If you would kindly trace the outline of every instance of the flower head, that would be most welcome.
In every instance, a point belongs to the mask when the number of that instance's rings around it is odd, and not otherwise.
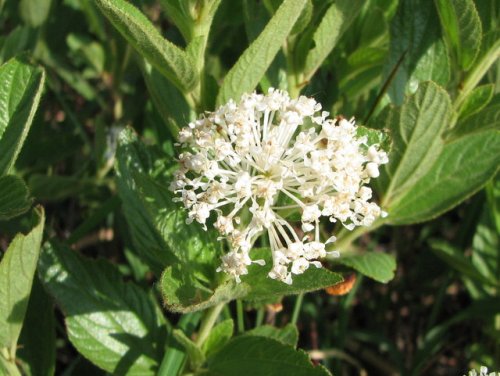
[[[253,263],[263,264],[263,260],[252,261],[250,255],[252,244],[263,233],[267,233],[272,254],[273,266],[268,276],[292,284],[292,274],[301,274],[311,266],[321,267],[319,260],[329,254],[337,256],[338,252],[326,252],[325,244],[335,241],[334,236],[323,243],[320,238],[319,223],[323,216],[334,222],[339,221],[348,229],[363,225],[367,226],[384,213],[375,203],[369,202],[373,192],[365,184],[379,175],[378,167],[388,161],[386,153],[374,145],[368,147],[366,137],[357,137],[354,121],[342,118],[328,119],[328,115],[314,99],[303,96],[292,100],[285,91],[270,89],[266,95],[253,93],[244,95],[239,103],[232,101],[205,115],[180,131],[179,138],[183,151],[179,156],[180,167],[171,186],[188,210],[189,221],[196,221],[205,226],[208,218],[215,213],[214,227],[229,241],[232,250],[222,257],[222,265],[217,269],[235,277],[237,281],[248,272],[247,267]],[[300,226],[293,225],[287,218],[294,211],[300,213]]]

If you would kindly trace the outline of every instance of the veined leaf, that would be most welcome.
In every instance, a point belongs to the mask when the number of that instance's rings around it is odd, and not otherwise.
[[[156,274],[160,274],[164,267],[169,264],[176,263],[178,260],[168,247],[154,223],[155,219],[154,213],[148,212],[144,199],[137,190],[137,185],[134,178],[141,173],[147,174],[152,165],[152,159],[149,155],[139,143],[135,134],[130,130],[125,130],[120,135],[119,145],[117,151],[116,167],[118,194],[123,203],[123,210],[129,226],[132,239],[136,248],[140,254]]]
[[[344,33],[359,13],[363,4],[363,0],[337,0],[330,6],[324,15],[313,36],[311,43],[313,47],[307,54],[304,67],[304,80],[309,81],[316,71],[334,48]]]
[[[291,346],[296,347],[297,345],[299,334],[297,327],[293,324],[288,324],[282,328],[278,328],[270,325],[262,325],[255,328],[251,330],[245,332],[244,335],[248,335],[261,336],[274,339],[284,344]]]
[[[6,176],[0,177],[0,220],[6,220],[21,214],[27,211],[31,207],[32,201],[27,187],[23,180],[13,175],[8,175]]]
[[[308,0],[284,0],[280,7],[262,32],[252,43],[241,56],[225,77],[217,99],[217,104],[220,105],[225,103],[232,99],[238,101],[243,93],[249,92],[253,91],[265,73],[288,36],[306,3]]]
[[[397,70],[391,85],[389,86],[388,93],[393,103],[398,104],[402,103],[406,94],[414,93],[422,81],[431,80],[443,86],[447,84],[450,74],[449,60],[445,44],[442,38],[437,12],[432,2],[425,0],[401,0],[396,14],[391,22],[389,58],[386,64],[385,71],[386,78],[394,70],[399,60],[404,56],[404,60]]]
[[[488,180],[495,175],[500,164],[500,132],[492,130],[466,135],[447,144],[432,166],[420,180],[398,198],[398,201],[392,204],[387,219],[391,224],[407,224],[425,221],[434,218],[452,208],[483,187]]]
[[[269,374],[269,370],[276,370],[276,374],[284,375],[305,376],[327,376],[331,374],[322,366],[314,366],[304,351],[295,349],[276,340],[260,336],[244,335],[232,339],[218,352],[212,358],[208,359],[208,370],[210,375],[216,375],[225,376],[234,375],[245,376],[264,375]]]
[[[480,111],[472,115],[459,120],[454,128],[449,133],[447,137],[450,140],[456,139],[473,133],[481,132],[487,130],[500,130],[500,95],[496,95],[489,105]]]
[[[103,13],[123,36],[133,47],[157,69],[171,81],[183,92],[188,92],[195,87],[198,81],[198,76],[193,63],[186,52],[164,38],[145,16],[134,6],[125,0],[96,0],[96,2]]]
[[[26,311],[38,260],[43,233],[44,223],[44,212],[42,207],[35,209],[36,219],[38,221],[27,235],[19,234],[13,239],[2,259],[0,263],[0,346],[7,347],[10,351],[11,358],[15,359],[16,346],[21,330]]]
[[[482,85],[475,88],[473,90],[465,99],[462,105],[461,105],[459,117],[463,119],[473,114],[478,112],[488,105],[492,98],[493,98],[495,86],[494,84],[485,84],[487,85]],[[500,103],[500,95],[497,99],[498,103]]]
[[[272,267],[272,262],[270,258],[271,251],[266,248],[254,249],[251,254],[253,259],[262,259],[266,260],[266,266],[254,265],[248,267],[248,274],[241,277],[242,283],[249,286],[251,290],[244,298],[250,300],[257,300],[264,299],[286,295],[291,295],[319,290],[339,283],[343,280],[342,276],[325,268],[317,268],[312,266],[302,274],[298,275],[293,275],[293,282],[290,286],[283,282],[269,278],[268,275]]]
[[[234,330],[234,323],[232,319],[227,319],[216,325],[211,331],[207,338],[203,343],[202,348],[204,354],[208,357],[212,356],[216,353],[229,341],[233,334]]]
[[[481,44],[482,28],[480,19],[474,4],[474,0],[435,0],[443,30],[446,34],[451,46],[455,52],[458,58],[458,62],[462,69],[467,70],[471,67],[479,51]]]
[[[389,162],[382,171],[381,177],[376,181],[383,196],[382,207],[389,209],[390,213],[392,203],[399,200],[400,196],[417,183],[433,164],[438,157],[443,147],[443,141],[441,137],[448,124],[451,111],[450,99],[445,91],[433,83],[423,83],[415,94],[406,98],[404,104],[400,107],[390,109],[381,113],[378,118],[378,122],[385,125],[389,130],[393,141],[392,148],[389,158]]]
[[[342,256],[334,261],[342,264],[351,267],[360,273],[381,283],[386,283],[393,279],[396,268],[396,261],[393,256],[385,253],[375,252],[367,252],[362,254],[350,256]]]
[[[186,210],[173,201],[174,196],[169,189],[169,181],[159,173],[153,174],[154,162],[155,158],[138,140],[134,133],[127,129],[121,133],[117,155],[117,170],[119,194],[124,204],[125,215],[129,224],[136,246],[151,263],[162,269],[169,265],[175,265],[182,263],[183,270],[193,277],[208,281],[214,278],[220,246],[217,242],[214,231],[204,231],[198,223],[186,224]]]
[[[337,284],[343,280],[341,276],[326,269],[311,267],[301,275],[294,275],[292,284],[288,285],[283,282],[269,278],[268,274],[272,266],[269,249],[252,249],[251,258],[256,259],[266,259],[266,266],[254,265],[248,266],[248,274],[241,277],[241,283],[237,283],[232,279],[222,281],[214,288],[209,288],[193,278],[179,265],[174,265],[166,269],[162,277],[161,286],[167,308],[177,312],[190,312],[205,309],[219,303],[241,298],[251,300],[258,300],[319,290]]]
[[[34,66],[28,63],[26,59],[22,57],[18,57],[10,60],[0,67],[0,176],[7,174],[11,170],[20,151],[27,135],[40,100],[45,78],[45,74],[42,68]]]
[[[45,247],[40,258],[39,273],[45,286],[58,303],[65,315],[65,320],[69,339],[79,352],[99,367],[113,374],[144,375],[154,375],[163,354],[166,334],[164,318],[160,310],[148,294],[135,285],[123,282],[121,274],[110,263],[103,261],[90,261],[80,256],[73,250],[49,242]]]
[[[176,138],[179,131],[182,127],[186,126],[190,119],[190,111],[189,106],[182,95],[183,94],[155,69],[150,66],[145,64],[143,67],[143,73],[144,79],[154,105],[161,116],[173,137]]]

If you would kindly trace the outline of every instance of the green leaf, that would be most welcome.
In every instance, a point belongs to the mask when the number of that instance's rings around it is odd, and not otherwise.
[[[266,259],[266,266],[254,265],[248,266],[248,274],[241,278],[242,283],[236,283],[233,279],[221,281],[216,287],[210,288],[196,280],[179,265],[174,265],[165,270],[160,283],[167,308],[176,312],[189,312],[208,308],[216,304],[240,298],[251,300],[258,300],[313,291],[337,284],[343,280],[341,276],[326,269],[311,267],[304,273],[300,275],[294,275],[292,285],[288,285],[280,281],[273,280],[267,276],[273,264],[270,259],[271,253],[269,249],[253,249],[251,255],[253,259]]]
[[[17,353],[17,357],[22,360],[24,367],[28,369],[30,376],[50,376],[54,375],[55,367],[56,345],[55,321],[53,304],[50,297],[44,290],[38,278],[34,278],[33,285],[23,326],[19,340],[19,347]]]
[[[448,125],[451,111],[451,104],[447,93],[441,88],[433,83],[429,82],[421,85],[419,89],[414,95],[407,97],[401,107],[393,107],[380,114],[377,121],[390,131],[393,142],[388,164],[382,169],[380,178],[375,181],[383,193],[382,206],[390,211],[391,206],[404,194],[419,181],[437,159],[443,147],[442,134]]]
[[[3,257],[0,264],[0,346],[9,347],[11,358],[15,360],[16,345],[21,331],[32,286],[34,275],[38,261],[43,233],[44,223],[44,213],[43,208],[39,207],[35,211],[37,223],[33,227],[33,228],[27,235],[19,234],[13,239]]]
[[[148,91],[151,96],[152,101],[158,112],[161,116],[173,137],[176,138],[179,131],[182,127],[186,126],[190,118],[190,109],[181,92],[160,74],[156,69],[152,68],[149,64],[145,64],[143,70],[143,74]]]
[[[360,273],[370,278],[382,283],[386,283],[394,278],[396,267],[396,261],[394,256],[385,253],[375,252],[367,252],[362,254],[349,256],[342,256],[334,261],[344,265],[345,265],[354,269]]]
[[[305,5],[308,0],[284,0],[280,7],[262,32],[243,53],[238,60],[225,77],[217,99],[217,104],[220,105],[226,103],[231,99],[238,101],[242,94],[250,92],[254,90],[270,65],[286,39]]]
[[[397,12],[391,22],[390,33],[390,43],[389,56],[385,69],[385,75],[387,79],[396,66],[399,60],[404,57],[402,64],[400,65],[388,90],[389,95],[393,103],[401,104],[406,94],[410,94],[416,91],[422,81],[431,80],[443,86],[447,85],[450,75],[450,66],[445,44],[442,38],[437,12],[432,2],[425,0],[401,0]]]
[[[6,176],[0,177],[0,220],[6,220],[12,218],[25,212],[31,207],[32,203],[29,191],[23,180],[13,175],[8,175]]]
[[[384,151],[389,152],[391,142],[389,134],[383,130],[379,130],[358,125],[356,129],[356,135],[358,138],[362,137],[366,137],[367,141],[366,142],[366,146],[377,145]]]
[[[177,264],[167,268],[162,275],[160,283],[161,291],[164,298],[164,304],[169,311],[186,313],[205,309],[220,303],[226,302],[243,297],[249,293],[250,289],[248,285],[242,283],[238,284],[232,280],[223,281],[214,288],[210,288],[199,282],[187,271],[185,271],[181,265]]]
[[[160,72],[179,88],[183,92],[188,92],[193,89],[198,82],[198,76],[194,68],[193,63],[186,52],[164,38],[145,16],[134,6],[124,0],[96,0],[97,4],[103,13],[129,43]]]
[[[279,374],[280,375],[310,376],[331,375],[323,366],[313,366],[306,353],[301,350],[296,351],[293,347],[284,344],[273,339],[259,336],[244,335],[235,338],[230,341],[214,356],[208,360],[208,375],[226,376],[233,375],[246,376]]]
[[[136,246],[150,261],[163,269],[167,265],[178,265],[182,263],[183,270],[191,276],[209,281],[213,280],[220,246],[216,239],[215,231],[204,231],[198,223],[186,224],[186,210],[173,201],[173,195],[169,188],[169,181],[159,173],[153,173],[153,162],[156,158],[140,144],[131,130],[125,130],[120,136],[117,158],[118,192],[123,202],[125,215],[129,224]],[[158,166],[164,165],[162,161],[157,159]]]
[[[471,67],[479,52],[481,44],[482,28],[480,19],[473,0],[435,0],[442,26],[451,47],[455,52],[459,64],[462,69],[467,70]]]
[[[500,95],[497,95],[488,106],[480,111],[465,118],[460,119],[454,128],[447,134],[447,139],[451,140],[475,133],[490,130],[500,130]]]
[[[397,203],[392,204],[387,220],[393,224],[407,224],[421,222],[434,218],[452,208],[482,188],[486,182],[496,174],[500,161],[500,131],[485,131],[464,136],[447,144],[433,165],[427,172],[413,187],[400,196]]]
[[[136,180],[140,173],[147,174],[151,167],[152,163],[152,158],[142,145],[138,141],[136,136],[133,131],[127,129],[120,134],[119,143],[116,155],[116,166],[115,164],[118,193],[123,205],[123,211],[128,223],[132,239],[136,249],[158,276],[167,264],[175,264],[178,260],[168,247],[155,225],[156,215],[148,211],[147,202],[145,202],[145,197],[138,192]],[[158,205],[157,210],[162,208]]]
[[[463,276],[471,278],[479,282],[487,284],[492,284],[490,280],[484,276],[475,268],[470,259],[467,259],[462,252],[445,241],[436,239],[430,241],[431,248],[435,254],[445,262],[452,268],[459,272]]]
[[[295,348],[297,345],[299,334],[297,327],[293,324],[290,323],[282,328],[278,328],[270,325],[265,325],[259,326],[251,330],[245,332],[244,335],[260,336],[274,339],[286,345],[291,346]]]
[[[234,323],[232,319],[227,319],[216,325],[211,331],[207,339],[203,342],[202,349],[206,357],[210,357],[219,351],[230,339],[233,335],[234,329]]]
[[[187,353],[189,358],[192,370],[195,370],[205,362],[205,356],[200,347],[184,334],[182,330],[174,329],[172,333],[174,338],[183,346]]]
[[[25,58],[19,57],[10,60],[0,67],[0,150],[2,151],[0,155],[0,176],[7,174],[11,170],[20,151],[27,135],[40,100],[45,78],[45,74],[42,68],[29,64]]]
[[[64,313],[68,336],[71,342],[80,353],[99,367],[113,374],[154,375],[164,350],[164,343],[166,335],[165,322],[162,313],[150,296],[136,285],[123,282],[121,275],[115,267],[103,260],[91,261],[80,256],[74,250],[52,243],[47,243],[40,258],[39,273],[46,288],[55,299]]]
[[[28,26],[23,25],[19,25],[10,32],[0,44],[0,63],[1,63],[17,55],[23,51],[34,49],[36,44],[37,34],[36,29],[31,28]]]
[[[338,0],[333,3],[324,14],[312,38],[312,49],[308,51],[303,71],[305,81],[309,81],[336,45],[344,33],[348,28],[359,13],[363,4],[363,0]]]
[[[464,100],[459,112],[459,117],[463,119],[483,109],[491,100],[493,98],[495,86],[494,84],[487,84],[474,88],[473,90]],[[500,97],[498,97],[498,101],[500,102]]]
[[[473,67],[468,71],[466,77],[460,82],[458,95],[454,101],[455,108],[460,108],[463,102],[476,87],[482,79],[485,74],[490,70],[491,66],[497,62],[500,56],[500,28],[495,28],[483,36],[480,52]]]
[[[194,23],[189,12],[189,2],[182,0],[160,0],[159,2],[165,11],[167,16],[177,27],[186,41],[190,41],[192,37]]]
[[[271,251],[266,248],[252,250],[251,255],[253,259],[262,259],[266,260],[266,266],[254,265],[248,266],[248,274],[241,278],[243,285],[248,285],[251,289],[244,299],[253,300],[257,300],[296,294],[319,290],[334,285],[343,281],[342,276],[332,272],[325,268],[317,268],[312,266],[302,274],[298,275],[293,275],[293,282],[290,286],[283,282],[269,278],[268,274],[272,268]]]
[[[52,0],[20,0],[19,6],[20,10],[20,15],[24,22],[30,26],[34,28],[39,26],[43,24],[46,20],[49,14],[50,9]]]

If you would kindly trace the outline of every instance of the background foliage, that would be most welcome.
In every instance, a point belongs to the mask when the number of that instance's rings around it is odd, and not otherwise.
[[[237,0],[19,0],[0,0],[0,316],[0,373],[19,375],[155,374],[172,375],[185,373],[224,375],[286,374],[301,375],[355,374],[458,375],[479,364],[500,370],[500,252],[500,184],[496,176],[500,160],[500,48],[498,6],[494,0]],[[381,142],[390,152],[390,162],[374,184],[380,206],[390,214],[373,225],[350,232],[327,225],[323,230],[337,235],[342,258],[296,277],[291,287],[267,278],[265,268],[252,267],[239,285],[215,272],[222,250],[215,233],[185,223],[186,214],[172,199],[168,186],[175,164],[175,140],[179,129],[202,113],[252,90],[266,91],[271,86],[314,97],[334,115],[354,116],[370,138]],[[264,241],[254,253],[268,255]]]

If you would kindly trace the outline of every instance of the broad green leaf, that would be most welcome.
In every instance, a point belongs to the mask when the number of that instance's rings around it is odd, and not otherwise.
[[[402,64],[400,65],[388,90],[389,95],[393,103],[401,104],[406,94],[415,92],[421,81],[431,80],[443,86],[447,84],[450,74],[449,60],[445,44],[442,39],[437,12],[432,2],[427,0],[401,0],[396,14],[391,22],[390,33],[390,43],[389,56],[385,69],[386,78],[395,68],[399,60],[404,57]]]
[[[475,88],[465,99],[460,109],[459,113],[459,117],[463,119],[483,109],[491,100],[493,98],[495,86],[494,84],[486,84]],[[498,101],[500,102],[500,97],[498,97]]]
[[[28,63],[26,59],[21,57],[12,59],[0,67],[0,150],[2,151],[0,155],[0,176],[7,174],[11,170],[20,151],[27,135],[40,100],[45,78],[45,74],[42,68],[34,66]]]
[[[390,131],[392,142],[392,149],[389,155],[389,162],[382,170],[381,176],[376,182],[379,186],[383,197],[381,206],[390,210],[392,204],[410,188],[416,184],[429,169],[437,159],[443,147],[442,133],[448,125],[451,111],[451,104],[447,93],[441,88],[433,83],[429,82],[420,85],[419,90],[413,95],[406,98],[402,106],[398,107],[393,107],[379,115],[378,122]]]
[[[234,329],[234,323],[232,319],[227,319],[216,325],[211,331],[209,335],[202,345],[202,350],[206,357],[210,357],[219,351],[230,339],[233,335]]]
[[[295,348],[297,345],[299,334],[297,327],[293,324],[288,324],[282,328],[278,328],[270,325],[265,325],[259,326],[251,330],[245,332],[244,335],[248,335],[261,336],[274,339],[286,345],[291,346]]]
[[[496,28],[483,36],[480,51],[472,68],[468,71],[466,76],[460,84],[459,88],[459,92],[454,104],[456,108],[460,108],[461,104],[476,87],[482,79],[485,74],[489,71],[493,64],[497,63],[500,57],[500,28]]]
[[[198,81],[198,76],[194,68],[193,63],[186,53],[178,47],[164,38],[145,16],[134,6],[125,0],[96,0],[97,4],[103,13],[130,44],[160,72],[176,85],[183,92],[188,92],[195,87]]]
[[[184,98],[177,88],[174,86],[157,71],[148,64],[144,64],[143,69],[143,74],[148,91],[155,106],[173,137],[176,138],[179,130],[188,124],[190,117],[190,109]]]
[[[267,276],[273,264],[270,259],[271,253],[269,249],[253,249],[251,255],[252,259],[266,259],[266,266],[254,265],[248,266],[248,274],[241,278],[242,283],[236,283],[233,279],[222,281],[214,288],[210,288],[196,280],[179,265],[174,265],[165,270],[160,283],[164,297],[166,308],[176,312],[189,312],[204,309],[219,303],[241,298],[252,300],[258,300],[319,290],[336,284],[342,281],[341,276],[326,269],[311,267],[304,273],[300,275],[294,275],[292,285],[288,285],[283,282],[274,280]]]
[[[252,259],[262,259],[266,260],[266,266],[254,265],[248,267],[248,274],[241,277],[242,285],[249,285],[250,291],[245,297],[245,299],[252,300],[257,300],[302,293],[319,290],[336,284],[343,281],[342,276],[325,268],[317,268],[312,266],[302,274],[298,275],[293,275],[293,282],[290,286],[282,282],[269,278],[268,274],[272,268],[271,253],[269,249],[265,248],[252,250],[251,255]]]
[[[162,269],[168,265],[177,265],[181,263],[184,272],[189,274],[186,278],[200,279],[208,283],[213,280],[220,250],[220,245],[216,240],[215,230],[206,231],[197,223],[186,224],[186,210],[177,203],[173,202],[173,195],[169,188],[170,181],[159,173],[153,173],[153,169],[161,170],[165,163],[145,149],[130,130],[125,130],[120,136],[119,146],[117,152],[118,192],[123,202],[125,215],[129,224],[136,248],[152,262]]]
[[[231,99],[238,101],[242,94],[253,91],[274,59],[276,55],[285,41],[305,5],[308,0],[284,0],[280,7],[261,33],[244,52],[225,77],[217,99],[217,104],[220,105],[226,103]]]
[[[25,369],[29,370],[29,376],[50,376],[54,375],[55,368],[56,346],[56,339],[54,309],[52,300],[44,290],[41,283],[38,278],[34,278],[33,285],[23,326],[19,340],[19,347],[17,353],[17,358],[22,360]]]
[[[162,275],[160,283],[161,291],[163,295],[165,307],[171,311],[184,313],[197,311],[205,309],[220,303],[226,302],[246,296],[250,290],[249,286],[242,283],[238,284],[232,280],[223,281],[214,288],[210,288],[199,282],[187,271],[177,264],[167,268]]]
[[[155,273],[159,275],[165,266],[177,262],[177,258],[169,250],[167,245],[155,225],[155,214],[148,212],[144,198],[137,190],[136,176],[140,173],[146,173],[150,170],[152,163],[151,157],[137,139],[136,135],[130,130],[126,130],[121,133],[116,156],[116,174],[118,193],[123,205],[123,210],[129,226],[132,239],[137,250],[152,268]]]
[[[26,212],[32,206],[32,200],[28,188],[21,178],[11,175],[0,177],[0,220],[6,220]]]
[[[432,166],[420,180],[404,193],[399,196],[398,201],[392,204],[387,221],[393,224],[407,224],[425,221],[434,218],[452,208],[482,188],[486,182],[495,175],[500,164],[500,132],[494,130],[470,134],[448,143]]]
[[[382,283],[386,283],[394,278],[396,267],[396,261],[394,256],[385,253],[375,252],[367,252],[362,254],[349,256],[342,256],[334,261],[344,265],[345,265],[354,269],[360,273],[370,278]]]
[[[194,22],[193,23],[192,17],[189,11],[189,1],[183,0],[160,0],[159,2],[165,11],[167,16],[177,27],[186,41],[188,42],[192,39]]]
[[[474,133],[490,130],[500,130],[500,95],[496,95],[489,105],[480,111],[465,118],[459,119],[455,127],[451,130],[447,136],[448,139],[454,139]]]
[[[20,15],[24,22],[30,26],[34,28],[39,26],[43,24],[46,20],[49,14],[50,9],[52,0],[20,0],[19,6],[20,10]]]
[[[363,4],[363,0],[338,0],[333,3],[324,14],[314,34],[310,43],[313,46],[307,54],[303,70],[304,74],[304,80],[308,82],[336,45],[344,33],[348,28],[359,13]]]
[[[32,286],[34,275],[37,265],[43,233],[44,223],[44,213],[43,208],[39,207],[35,210],[37,223],[34,224],[33,228],[27,235],[19,234],[12,240],[0,263],[0,346],[9,348],[11,356],[14,360],[16,349],[16,345],[21,331]]]
[[[443,30],[446,34],[450,44],[458,59],[459,64],[462,69],[467,70],[472,66],[481,46],[482,25],[473,0],[435,0]]]
[[[184,334],[182,330],[174,329],[172,333],[174,338],[183,346],[187,353],[189,358],[192,370],[195,370],[205,362],[205,356],[200,347]]]
[[[115,374],[144,375],[154,375],[163,354],[166,334],[164,318],[159,308],[147,293],[132,283],[125,283],[117,269],[104,260],[92,261],[84,258],[69,248],[52,243],[47,243],[40,258],[39,273],[46,288],[54,298],[64,313],[68,336],[78,352],[106,371]]]
[[[243,335],[232,339],[218,352],[213,357],[208,359],[208,375],[226,376],[235,375],[244,376],[267,375],[326,376],[331,374],[323,367],[313,365],[305,352],[301,350],[296,350],[291,346],[286,345],[273,339],[259,336]]]
[[[36,29],[31,28],[25,25],[19,25],[11,31],[0,44],[0,64],[5,61],[15,56],[24,51],[34,49],[36,44],[37,34]]]

